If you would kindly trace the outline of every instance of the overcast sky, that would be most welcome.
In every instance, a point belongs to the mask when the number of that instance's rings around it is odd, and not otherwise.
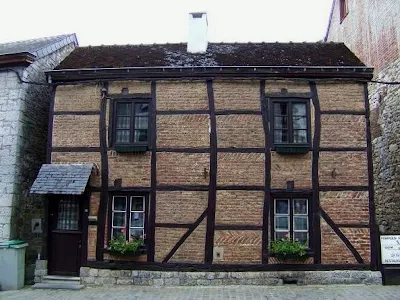
[[[260,42],[291,41],[298,42],[307,41],[311,42],[320,40],[324,37],[329,17],[332,0],[146,0],[96,0],[1,0],[0,35],[0,43],[68,33],[76,33],[80,46],[107,44],[136,44],[186,42],[188,31],[188,13],[196,11],[207,11],[209,29],[208,33],[209,41],[218,42]]]

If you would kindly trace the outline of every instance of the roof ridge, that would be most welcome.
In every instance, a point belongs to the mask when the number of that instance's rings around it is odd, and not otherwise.
[[[289,41],[287,42],[208,42],[208,45],[255,45],[278,44],[288,44],[288,45],[292,44],[296,45],[301,44],[319,44],[317,45],[324,44],[342,44],[342,42],[327,42],[321,41],[309,42],[305,41],[301,42],[295,42]],[[188,43],[186,42],[179,42],[175,43],[151,43],[129,44],[108,44],[94,45],[80,46],[76,48],[84,48],[107,47],[122,47],[131,46],[136,47],[141,46],[145,47],[154,46],[162,46],[181,45],[185,45]]]
[[[58,38],[52,42],[52,44],[56,43],[66,38],[73,36],[77,44],[77,41],[76,34],[74,33],[69,34],[59,35],[47,38],[49,39],[49,40],[54,38]],[[38,52],[42,49],[47,47],[50,45],[45,45],[43,46],[38,48],[34,50],[34,52]]]

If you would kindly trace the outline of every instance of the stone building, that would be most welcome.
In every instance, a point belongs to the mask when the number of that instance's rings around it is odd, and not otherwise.
[[[33,275],[33,268],[36,257],[41,251],[43,239],[40,229],[40,221],[43,216],[43,198],[28,195],[29,189],[34,180],[38,170],[45,161],[46,153],[47,130],[51,89],[47,83],[44,72],[55,68],[77,45],[76,35],[72,34],[9,43],[0,44],[0,198],[0,242],[18,238],[25,240],[30,244],[27,251],[28,275]],[[31,228],[32,220],[39,224],[33,224],[36,233],[33,233]]]
[[[189,284],[280,283],[283,275],[274,271],[300,270],[303,283],[326,282],[329,271],[337,270],[333,277],[333,282],[378,282],[380,277],[377,267],[376,230],[373,210],[371,146],[366,82],[371,79],[373,70],[367,67],[342,43],[254,43],[240,44],[208,43],[196,45],[176,44],[78,47],[56,69],[47,73],[54,86],[48,160],[42,167],[31,189],[32,193],[47,195],[47,222],[49,245],[38,266],[36,281],[41,281],[45,274],[80,275],[84,284]],[[280,264],[269,250],[270,241],[287,237],[308,244],[307,259],[299,264]],[[110,240],[117,237],[129,240],[133,237],[144,237],[145,244],[135,256],[118,255],[110,250]],[[258,276],[233,271],[261,271]],[[194,14],[193,18],[204,18],[204,14]],[[171,270],[199,272],[158,272]]]
[[[376,217],[380,232],[384,234],[400,234],[400,162],[398,153],[400,141],[400,84],[400,2],[388,0],[377,1],[373,0],[358,1],[354,0],[334,0],[332,6],[332,10],[325,41],[344,42],[366,65],[374,68],[374,80],[382,82],[397,82],[397,84],[389,84],[369,83],[369,100],[371,108],[371,128],[373,145]]]

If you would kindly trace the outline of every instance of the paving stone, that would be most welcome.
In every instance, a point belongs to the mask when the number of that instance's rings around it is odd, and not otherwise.
[[[88,287],[82,290],[76,291],[52,290],[33,290],[28,287],[20,290],[0,292],[0,299],[15,300],[37,300],[69,299],[80,300],[88,299],[105,300],[145,299],[269,299],[326,299],[331,300],[335,299],[370,300],[380,299],[384,300],[389,299],[400,299],[400,286],[364,285],[340,285],[298,286],[291,285],[277,286],[189,286],[138,286],[123,285],[111,287]],[[136,278],[140,280],[150,280],[147,278]]]

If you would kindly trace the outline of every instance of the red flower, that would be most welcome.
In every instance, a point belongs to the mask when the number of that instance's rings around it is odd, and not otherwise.
[[[289,236],[289,234],[287,233],[283,236],[286,238],[290,237]]]
[[[124,228],[122,228],[121,231],[121,233],[125,234],[126,233],[126,229]]]

